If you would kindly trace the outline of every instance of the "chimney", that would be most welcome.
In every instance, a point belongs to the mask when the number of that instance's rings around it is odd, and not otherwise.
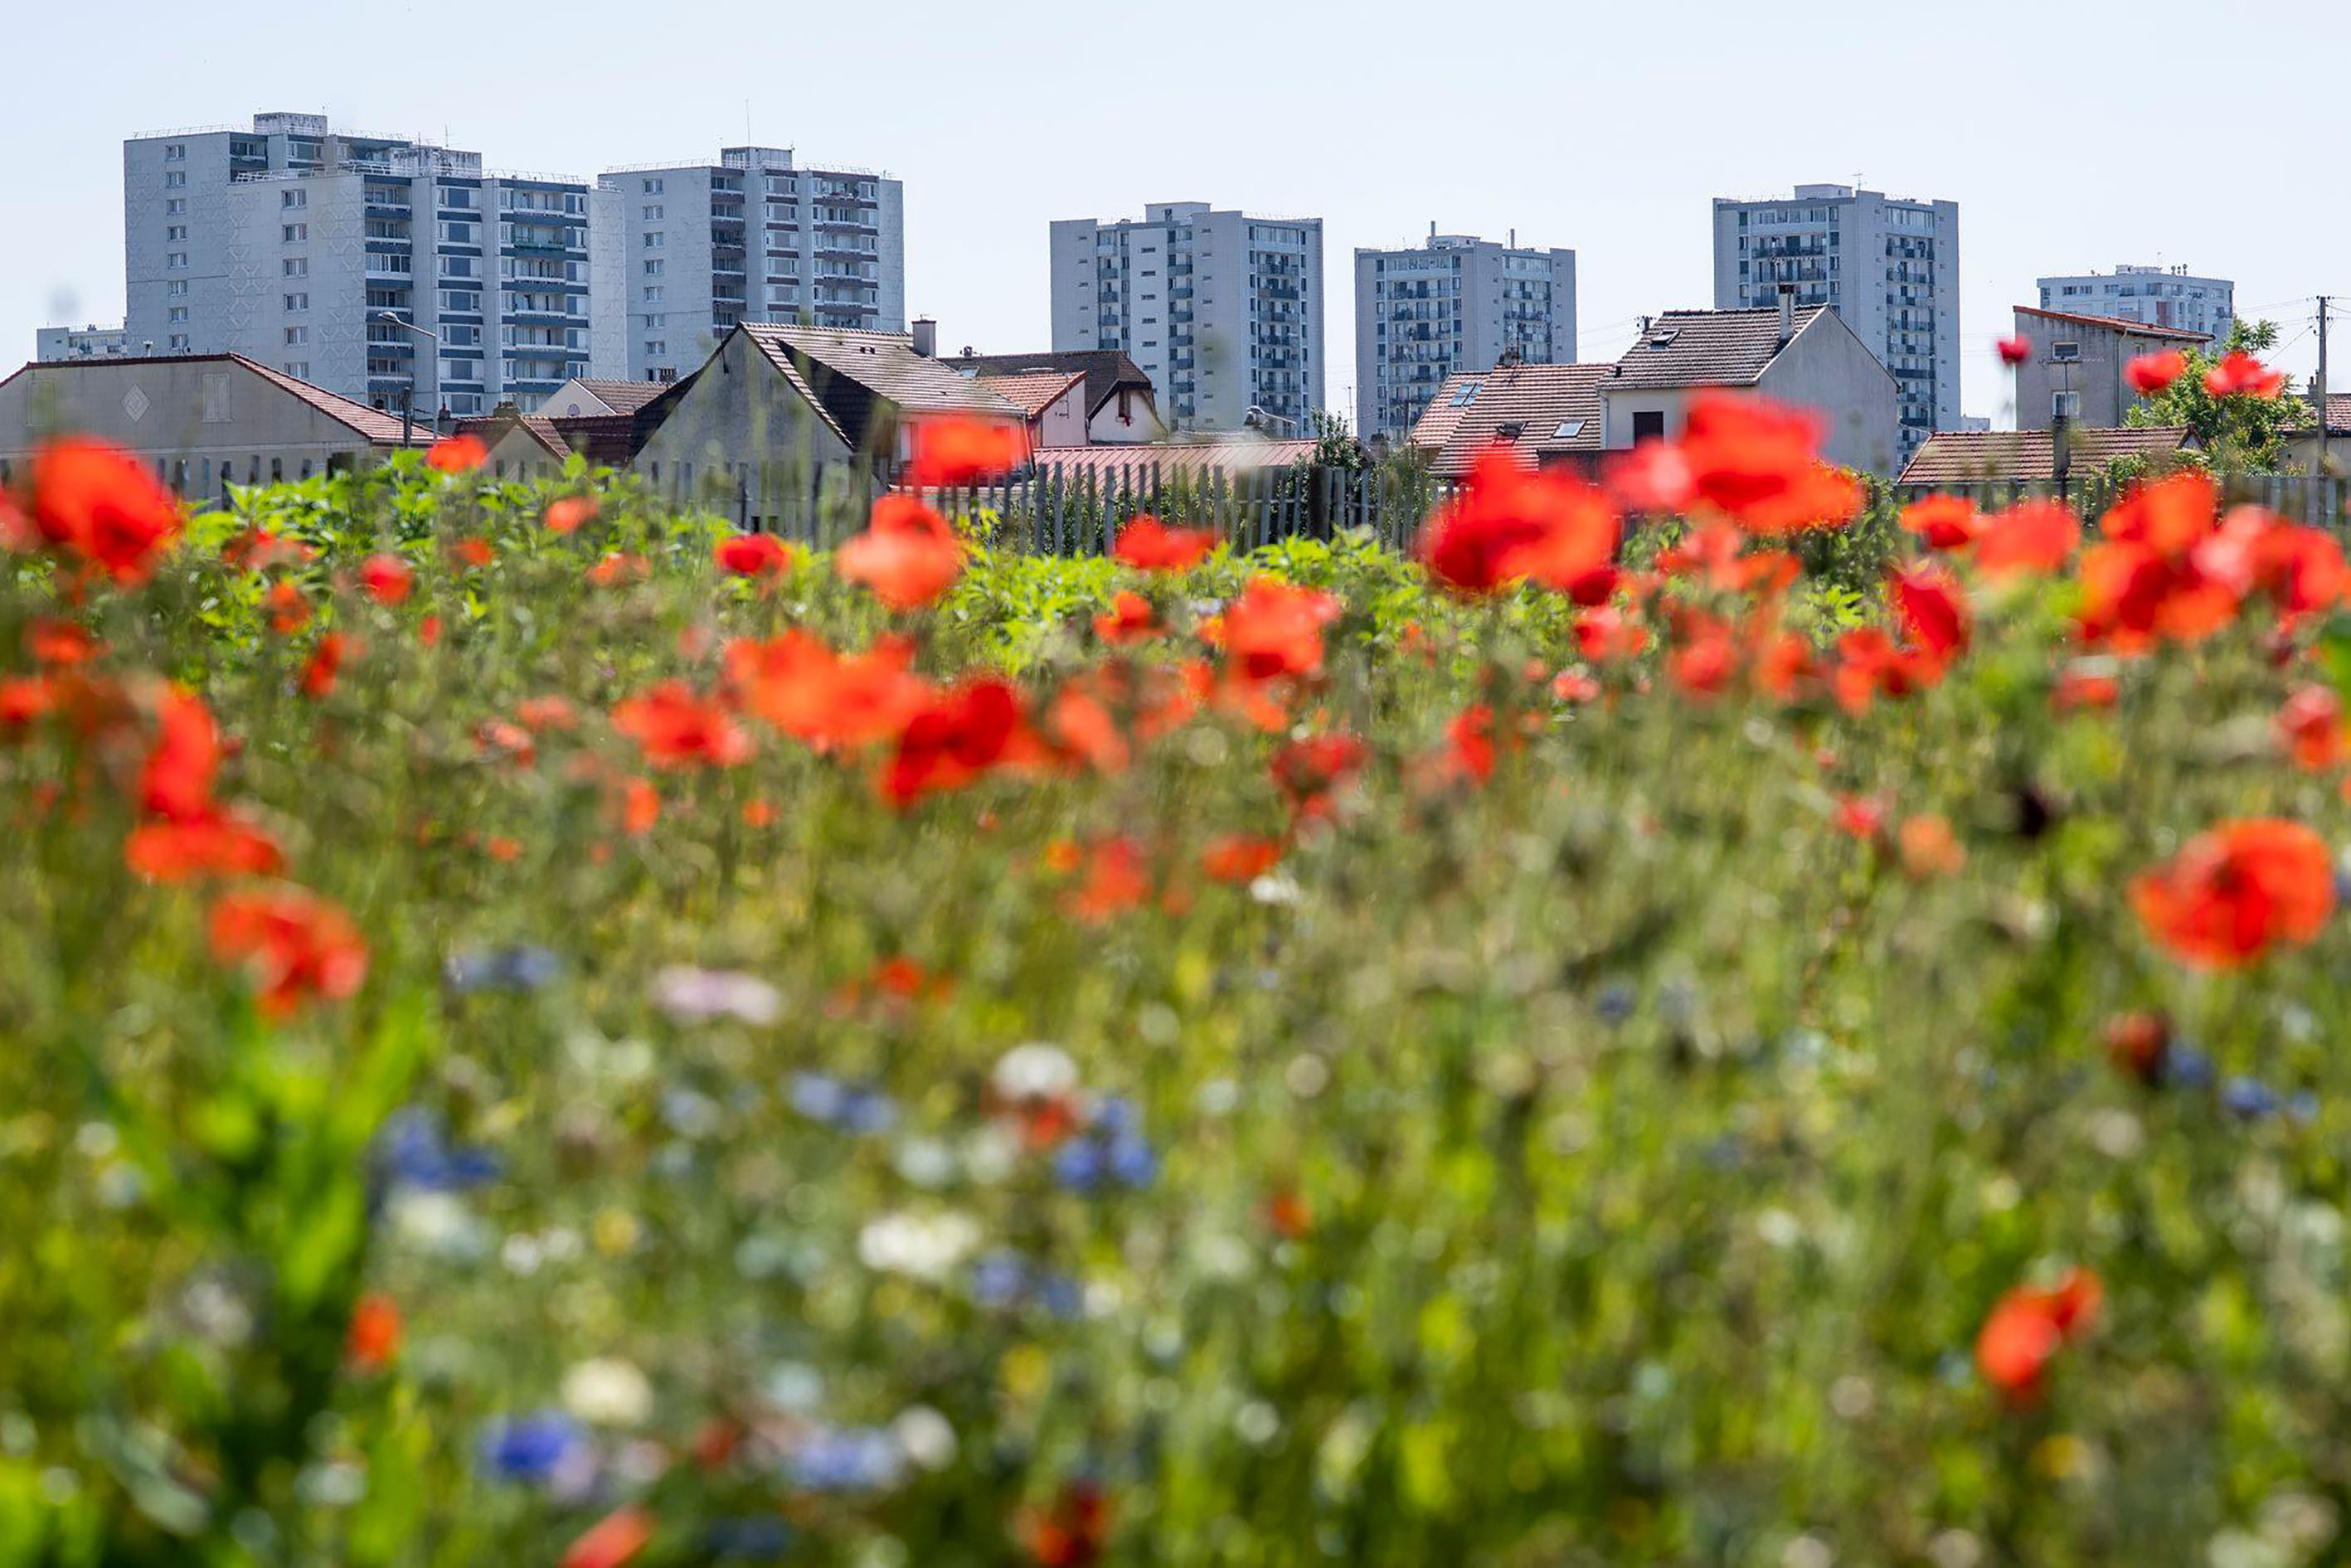
[[[1778,287],[1778,308],[1779,311],[1778,338],[1779,345],[1783,348],[1792,339],[1795,332],[1794,319],[1796,288],[1794,284],[1782,282]]]
[[[927,359],[935,357],[936,346],[936,321],[929,318],[916,318],[912,324],[912,345],[914,353]]]

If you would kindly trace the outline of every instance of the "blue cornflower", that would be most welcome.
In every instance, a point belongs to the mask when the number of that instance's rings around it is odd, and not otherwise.
[[[790,1079],[789,1093],[793,1109],[808,1118],[859,1134],[876,1134],[889,1130],[897,1121],[897,1108],[890,1096],[871,1088],[847,1084],[824,1073],[799,1072]]]
[[[2231,1113],[2246,1120],[2260,1120],[2275,1113],[2281,1104],[2275,1090],[2250,1077],[2237,1076],[2230,1079],[2222,1088],[2220,1096],[2223,1105]]]
[[[1112,1177],[1125,1186],[1138,1188],[1148,1186],[1155,1177],[1157,1167],[1156,1155],[1149,1142],[1134,1134],[1123,1134],[1110,1139],[1104,1158]]]
[[[1594,998],[1593,1004],[1595,1010],[1604,1020],[1612,1024],[1623,1022],[1632,1015],[1637,1003],[1637,995],[1630,985],[1618,982],[1604,987]]]
[[[1027,1290],[1029,1272],[1026,1261],[1016,1253],[998,1249],[981,1256],[974,1264],[970,1288],[973,1300],[982,1307],[999,1308],[1014,1305]]]
[[[1092,1139],[1077,1138],[1066,1142],[1054,1155],[1054,1178],[1064,1186],[1079,1192],[1091,1192],[1102,1180],[1102,1161],[1100,1154]]]
[[[904,1456],[897,1444],[886,1432],[872,1427],[846,1428],[819,1427],[806,1438],[787,1463],[791,1477],[799,1484],[817,1490],[870,1490],[892,1485],[903,1472]]]
[[[1050,1316],[1061,1321],[1073,1321],[1081,1315],[1083,1305],[1082,1289],[1075,1280],[1066,1275],[1050,1274],[1040,1278],[1036,1287],[1036,1300]]]
[[[563,967],[558,955],[544,947],[525,944],[497,948],[472,950],[450,956],[444,965],[444,980],[452,990],[464,994],[491,989],[525,991],[539,989],[559,977]]]
[[[2163,1075],[2165,1083],[2185,1089],[2200,1089],[2209,1087],[2213,1083],[2216,1074],[2212,1060],[2206,1052],[2182,1042],[2175,1042],[2167,1050],[2163,1061]]]
[[[482,1447],[482,1463],[495,1474],[508,1479],[542,1481],[549,1478],[583,1438],[575,1420],[560,1411],[547,1410],[496,1424],[485,1437]]]
[[[704,1539],[706,1551],[716,1558],[766,1562],[778,1560],[787,1554],[792,1542],[792,1531],[780,1519],[752,1515],[715,1521],[706,1527]]]
[[[423,1110],[412,1107],[394,1113],[387,1122],[378,1139],[378,1157],[392,1184],[434,1191],[455,1191],[485,1183],[496,1177],[500,1167],[495,1154],[478,1147],[450,1148],[445,1143],[438,1119]]]

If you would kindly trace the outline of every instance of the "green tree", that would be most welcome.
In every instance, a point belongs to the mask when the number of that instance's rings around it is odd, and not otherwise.
[[[2186,350],[2187,371],[2168,387],[2129,409],[2125,420],[2132,426],[2188,427],[2216,469],[2223,473],[2268,471],[2276,468],[2288,436],[2304,420],[2306,413],[2291,380],[2277,397],[2238,395],[2216,398],[2205,386],[2205,373],[2232,351],[2263,356],[2277,347],[2278,327],[2269,320],[2249,324],[2240,319],[2215,350]]]

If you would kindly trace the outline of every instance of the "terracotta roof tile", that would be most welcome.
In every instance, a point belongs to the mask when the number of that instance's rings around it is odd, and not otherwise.
[[[1754,384],[1782,349],[1777,307],[1750,309],[1668,311],[1655,319],[1648,331],[1616,361],[1612,384],[1628,387],[1673,388],[1718,385],[1744,386]],[[1799,307],[1793,313],[1794,331],[1801,334],[1814,319],[1829,313],[1827,306]]]
[[[1529,465],[1546,457],[1600,452],[1603,444],[1598,388],[1614,378],[1609,364],[1525,365],[1480,372],[1458,372],[1446,381],[1411,434],[1410,444],[1429,453],[1433,471],[1454,476],[1468,473],[1481,452],[1498,442],[1507,444]],[[1465,403],[1460,394],[1476,388]]]
[[[964,355],[942,361],[962,373],[988,377],[1082,371],[1087,376],[1087,413],[1090,420],[1122,388],[1139,391],[1148,398],[1155,392],[1150,377],[1123,352],[1116,350],[1058,350],[1026,354]]]
[[[2188,344],[2210,342],[2210,334],[2147,324],[2117,318],[2105,318],[2024,306],[2014,307],[2016,315],[2080,326],[2114,330],[2129,335]]]
[[[400,445],[402,422],[399,416],[326,390],[240,355],[221,356],[238,364],[378,444]],[[410,444],[429,444],[435,438],[428,426],[422,422],[411,424]],[[113,363],[133,363],[138,361],[117,361]]]
[[[1040,415],[1072,387],[1086,380],[1083,371],[1048,371],[999,375],[982,373],[973,378],[977,385],[1020,407],[1032,421]]]
[[[1026,420],[1020,410],[937,360],[914,353],[909,335],[768,323],[743,323],[741,328],[778,367],[789,366],[853,451],[868,446],[876,424],[877,404],[914,413],[958,413]]]
[[[2020,432],[1943,432],[1933,434],[1915,453],[1896,482],[1905,486],[1971,484],[1991,481],[2046,481],[2055,478],[2053,431],[2043,429]],[[2071,470],[2085,475],[2124,456],[2175,455],[2191,443],[2187,427],[2076,428],[2071,431]]]

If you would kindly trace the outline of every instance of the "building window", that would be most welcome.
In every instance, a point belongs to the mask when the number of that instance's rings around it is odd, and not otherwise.
[[[167,296],[172,298],[184,297],[188,291],[186,280],[172,280],[167,283]]]
[[[167,252],[166,262],[167,269],[185,269],[188,266],[188,254],[184,252]]]
[[[1635,444],[1647,440],[1662,440],[1665,435],[1665,414],[1663,411],[1634,411],[1632,417],[1632,436]]]
[[[282,243],[306,243],[308,237],[307,223],[282,225]]]
[[[642,209],[642,221],[649,223],[659,222],[664,219],[664,210],[661,204],[646,204]]]
[[[170,171],[165,173],[165,185],[167,189],[176,189],[184,188],[186,182],[184,171]]]
[[[288,312],[295,312],[307,310],[308,307],[308,297],[307,292],[287,293],[284,297],[284,309]]]
[[[648,259],[643,264],[643,271],[646,276],[662,276],[664,269],[664,263],[659,259]]]
[[[166,142],[163,149],[163,156],[166,161],[184,161],[186,157],[186,144],[180,142]]]
[[[172,334],[168,340],[168,347],[172,351],[185,352],[189,347],[189,337],[183,334]]]
[[[286,374],[303,380],[308,380],[310,369],[308,361],[290,361],[283,363],[282,368]]]
[[[288,326],[283,329],[283,341],[286,346],[305,346],[308,341],[308,327],[303,325]]]
[[[664,182],[661,178],[648,178],[642,181],[643,193],[658,194],[663,193]]]
[[[2077,392],[2057,392],[2053,394],[2053,417],[2070,420],[2079,418],[2081,394]]]
[[[290,257],[283,260],[281,266],[281,277],[293,278],[307,277],[308,274],[307,257]]]
[[[166,213],[168,216],[184,215],[186,205],[184,198],[171,198],[166,201]]]
[[[183,224],[167,226],[166,236],[167,243],[182,243],[186,241],[188,236],[188,227]]]
[[[298,187],[294,187],[281,191],[281,208],[287,209],[307,207],[308,190]]]
[[[650,359],[659,359],[666,356],[666,343],[661,340],[648,340],[643,344],[645,355]]]
[[[664,246],[664,236],[660,231],[647,231],[643,235],[643,244],[645,248],[660,248]]]

